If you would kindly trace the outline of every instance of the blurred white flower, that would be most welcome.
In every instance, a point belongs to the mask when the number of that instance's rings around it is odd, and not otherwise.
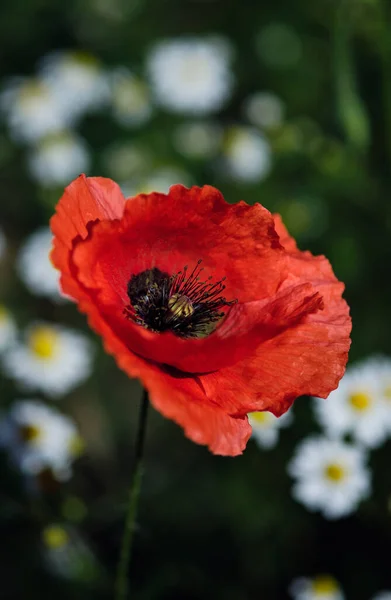
[[[56,480],[60,481],[68,479],[71,475],[71,464],[80,454],[83,448],[83,442],[72,419],[62,414],[58,411],[36,400],[22,400],[15,402],[0,424],[0,443],[8,452],[12,460],[25,475],[37,476],[48,468]]]
[[[227,41],[220,38],[189,38],[167,40],[156,44],[151,50],[147,58],[147,72],[156,101],[170,111],[197,114],[205,114],[220,109],[230,96],[233,84],[233,75],[230,68],[231,49]]]
[[[57,301],[65,298],[60,289],[59,284],[59,273],[53,266],[49,257],[49,253],[51,249],[53,235],[48,227],[42,227],[30,235],[24,243],[19,252],[17,259],[16,265],[19,276],[29,290],[32,294],[45,296]]]
[[[167,193],[171,186],[179,183],[186,186],[190,185],[190,181],[189,174],[175,167],[163,167],[152,172],[148,178],[142,181],[137,192],[138,193],[149,193],[154,192]]]
[[[319,575],[311,579],[302,577],[293,581],[289,589],[290,594],[294,600],[344,600],[345,597],[337,581],[331,575]]]
[[[0,105],[11,134],[16,141],[29,142],[35,142],[44,136],[65,128],[72,123],[71,116],[65,112],[52,93],[50,87],[40,80],[29,78],[14,78],[7,83],[1,93],[0,100]]]
[[[5,253],[7,244],[6,239],[6,238],[2,229],[0,227],[0,259],[2,258]]]
[[[261,412],[254,412],[248,414],[249,421],[252,428],[252,436],[257,443],[261,448],[268,449],[275,447],[278,441],[280,429],[291,424],[293,417],[293,413],[290,411],[286,412],[285,414],[278,418],[270,412],[266,411]]]
[[[372,598],[372,600],[391,600],[391,591],[381,591]]]
[[[68,532],[68,528],[64,528],[62,525],[52,524],[44,528],[42,532],[42,543],[43,559],[48,569],[56,575],[67,578],[72,577],[74,568],[74,562],[71,550],[72,549],[71,540]]]
[[[148,151],[141,146],[130,142],[125,142],[112,145],[106,150],[103,157],[105,166],[110,176],[119,181],[126,181],[129,179],[140,179],[144,174],[149,172],[151,167],[151,157]]]
[[[222,140],[222,130],[217,124],[206,122],[188,122],[178,126],[174,132],[173,137],[173,142],[178,152],[189,158],[198,159],[209,158],[215,155],[219,150]]]
[[[269,173],[271,169],[271,152],[269,143],[263,135],[254,129],[245,127],[234,126],[227,131],[223,149],[223,163],[226,174],[230,177],[244,182],[255,183],[265,178]]]
[[[266,129],[272,129],[281,125],[284,119],[285,108],[283,103],[280,98],[271,92],[257,92],[248,97],[243,104],[243,111],[244,115],[252,125]]]
[[[50,396],[57,398],[67,393],[82,382],[91,374],[92,366],[93,350],[89,341],[84,335],[57,325],[46,323],[37,323],[28,328],[25,342],[15,344],[3,357],[3,368],[5,373],[17,381],[20,387],[30,390],[38,390]]]
[[[357,507],[360,501],[368,496],[370,492],[370,473],[366,466],[366,453],[362,448],[339,441],[320,437],[311,437],[301,442],[288,466],[288,472],[296,481],[292,490],[292,494],[296,500],[303,504],[311,511],[320,511],[326,519],[336,519],[352,513]]]
[[[86,53],[74,51],[57,51],[44,57],[40,63],[39,74],[50,90],[56,101],[64,112],[65,110],[74,123],[87,112],[96,110],[106,105],[110,99],[110,85],[109,78],[97,59],[92,55]]]
[[[88,171],[90,164],[90,156],[86,145],[83,139],[70,131],[63,131],[44,138],[30,151],[28,162],[29,169],[32,176],[39,184],[46,187],[55,186],[63,186],[82,172]]]
[[[371,448],[377,447],[384,442],[391,432],[391,401],[386,402],[386,393],[388,388],[391,398],[391,361],[370,359],[347,370],[337,389],[330,394],[327,400],[314,398],[315,415],[329,437],[339,437],[349,433],[353,436],[355,440]],[[389,379],[387,384],[387,373]]]
[[[9,348],[14,342],[16,338],[16,334],[17,330],[14,320],[10,313],[5,306],[0,304],[0,352],[1,352]]]
[[[365,363],[365,368],[373,373],[373,377],[377,379],[378,385],[377,387],[382,403],[386,406],[388,419],[390,422],[391,410],[391,359],[383,356],[377,356],[367,360]]]
[[[76,579],[91,578],[93,572],[97,567],[93,554],[79,534],[76,529],[72,528],[68,525],[64,525],[52,523],[44,528],[42,532],[42,547],[43,559],[46,566],[54,575],[69,579]]]
[[[133,126],[137,127],[145,123],[152,116],[152,106],[149,89],[143,81],[128,70],[124,68],[115,71],[111,76],[112,96],[112,106],[115,119],[122,125],[131,127]]]

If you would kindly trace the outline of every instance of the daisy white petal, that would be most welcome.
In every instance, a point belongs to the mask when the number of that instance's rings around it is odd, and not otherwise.
[[[96,110],[106,105],[110,98],[110,88],[109,79],[99,62],[94,56],[87,53],[72,51],[60,51],[49,54],[42,59],[39,70],[40,76],[49,88],[58,105],[67,112],[71,119],[75,121],[88,111]]]
[[[20,77],[10,80],[5,86],[0,97],[0,106],[4,115],[12,136],[16,141],[29,142],[34,142],[49,134],[63,129],[72,124],[72,120],[69,114],[59,105],[50,88],[46,83],[38,79]]]
[[[57,576],[67,579],[83,579],[83,577],[90,580],[93,570],[97,569],[96,561],[92,553],[76,529],[69,526],[56,523],[53,523],[46,526],[42,532],[42,548],[43,560],[48,570]]]
[[[292,421],[292,412],[289,411],[277,419],[272,413],[265,411],[261,412],[256,412],[248,414],[249,421],[252,428],[252,436],[259,446],[265,449],[269,449],[275,447],[278,441],[280,429],[289,425]]]
[[[293,581],[289,589],[290,594],[293,600],[344,600],[345,597],[337,581],[330,575],[325,574],[323,575],[319,575],[311,579],[302,577]]]
[[[226,41],[218,38],[193,38],[189,37],[164,41],[157,44],[152,48],[147,58],[147,72],[156,101],[170,111],[197,114],[205,114],[220,109],[230,96],[233,84],[233,77],[230,67],[230,47]]]
[[[3,357],[3,369],[7,375],[17,380],[20,386],[30,390],[37,390],[55,398],[62,396],[84,381],[91,374],[93,353],[90,342],[84,335],[57,325],[46,323],[36,323],[27,330],[25,342],[15,344]]]
[[[0,443],[8,452],[12,460],[24,474],[35,476],[49,468],[55,479],[61,480],[70,478],[72,463],[82,450],[83,444],[74,422],[68,417],[36,400],[22,400],[15,402],[8,414],[1,423],[0,430]]]
[[[326,519],[336,519],[354,512],[361,500],[368,496],[371,488],[370,481],[370,473],[366,466],[366,453],[362,448],[348,444],[336,439],[330,439],[319,437],[311,437],[301,442],[288,466],[288,471],[295,481],[292,491],[293,496],[310,510],[320,511]]]
[[[271,151],[269,143],[265,137],[255,129],[240,126],[231,128],[226,132],[225,141],[223,147],[223,158],[225,170],[230,177],[239,181],[254,183],[264,179],[269,173],[271,169]]]
[[[50,260],[49,255],[52,243],[52,235],[48,227],[42,227],[29,236],[21,248],[18,255],[16,264],[18,273],[23,282],[32,294],[45,296],[57,301],[64,298],[59,286],[59,273],[53,266]]]
[[[57,186],[61,186],[66,184],[81,172],[88,172],[90,165],[90,156],[86,144],[83,139],[70,131],[65,131],[43,138],[30,152],[28,164],[32,177],[44,187]]]
[[[370,359],[348,369],[337,389],[330,394],[327,400],[315,399],[314,407],[317,418],[327,434],[332,437],[338,437],[350,433],[356,441],[370,448],[375,448],[382,444],[389,435],[391,430],[391,401],[387,402],[387,389],[391,390],[391,361]]]
[[[382,591],[378,593],[371,599],[374,600],[391,600],[391,591]]]

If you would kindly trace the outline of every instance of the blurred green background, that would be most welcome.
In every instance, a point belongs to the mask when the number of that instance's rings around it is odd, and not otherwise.
[[[5,89],[13,76],[33,76],[41,59],[52,51],[69,50],[90,53],[108,74],[120,66],[130,69],[142,81],[148,81],[146,65],[151,47],[163,39],[220,36],[231,46],[230,63],[234,83],[226,102],[206,116],[168,110],[152,99],[151,117],[136,126],[120,123],[108,106],[86,112],[74,128],[87,144],[91,162],[87,173],[112,177],[138,191],[151,185],[150,177],[168,168],[179,174],[176,183],[216,185],[228,201],[260,202],[270,210],[280,212],[300,248],[328,256],[339,279],[344,280],[353,320],[351,362],[375,353],[391,354],[390,341],[391,243],[390,167],[391,163],[391,63],[390,4],[384,0],[307,0],[257,3],[252,0],[59,0],[3,0],[0,9],[0,72]],[[294,407],[295,421],[282,435],[277,448],[264,452],[251,440],[242,458],[218,458],[187,440],[179,428],[151,410],[148,426],[144,480],[131,573],[133,598],[140,600],[168,599],[287,600],[290,582],[297,576],[331,572],[341,583],[349,600],[366,600],[377,590],[391,586],[389,556],[391,539],[389,443],[370,455],[375,491],[355,515],[332,523],[308,512],[291,498],[286,465],[297,442],[316,429],[308,399],[300,399]],[[75,465],[72,479],[48,492],[32,494],[5,455],[1,457],[0,538],[0,598],[9,599],[111,599],[130,479],[140,388],[137,382],[130,381],[103,351],[97,338],[95,367],[91,378],[62,399],[57,407],[74,418],[85,441],[86,451]],[[38,226],[46,225],[65,184],[46,185],[30,174],[28,158],[32,145],[14,138],[6,110],[0,124],[0,222],[9,246],[1,264],[0,295],[21,328],[38,317],[87,331],[85,320],[71,303],[60,304],[30,293],[15,273],[15,258],[24,241]],[[270,150],[270,169],[252,180],[234,176],[224,161],[234,127],[249,127],[261,133]],[[52,523],[61,523],[73,541],[73,555],[61,558],[77,565],[64,577],[42,559],[43,529]],[[176,135],[179,125],[207,121],[219,132],[216,149],[196,157],[180,150]],[[278,100],[282,113],[270,126],[251,122],[245,101],[255,93],[268,91]],[[27,397],[9,377],[2,375],[0,400],[4,412],[16,398]]]

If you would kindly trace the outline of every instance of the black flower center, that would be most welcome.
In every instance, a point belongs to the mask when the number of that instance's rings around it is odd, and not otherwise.
[[[202,261],[200,259],[189,276],[187,266],[173,276],[154,267],[132,276],[128,283],[127,291],[131,304],[125,308],[124,312],[127,317],[146,328],[156,332],[172,331],[176,335],[180,337],[204,337],[213,331],[217,323],[224,315],[223,308],[234,304],[236,300],[228,301],[221,295],[226,286],[223,284],[224,278],[213,284],[211,276],[201,282],[200,275],[203,269],[200,265]]]

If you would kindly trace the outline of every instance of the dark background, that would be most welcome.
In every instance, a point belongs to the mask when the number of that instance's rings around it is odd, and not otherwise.
[[[173,127],[187,118],[157,110],[153,118],[137,131],[122,128],[103,112],[85,117],[78,129],[93,150],[92,175],[107,175],[102,157],[109,144],[122,140],[138,140],[152,149],[156,164],[174,163],[190,174],[193,183],[216,185],[229,201],[262,202],[269,210],[280,212],[301,248],[328,255],[339,278],[344,281],[353,319],[351,362],[375,353],[390,354],[391,226],[390,183],[391,149],[391,44],[389,3],[381,0],[255,2],[251,0],[67,0],[3,0],[0,9],[0,76],[31,75],[39,59],[52,50],[69,48],[90,51],[108,68],[125,64],[143,76],[145,55],[153,42],[162,38],[217,33],[228,38],[236,50],[233,63],[236,85],[231,100],[213,119],[224,125],[242,122],[242,101],[252,92],[271,89],[286,105],[286,121],[268,137],[273,150],[273,170],[260,184],[245,185],[227,179],[206,161],[189,161],[176,151],[169,139]],[[287,587],[296,576],[330,572],[339,580],[349,600],[367,600],[379,589],[391,587],[389,555],[391,539],[390,505],[391,473],[389,466],[390,442],[371,454],[374,492],[354,516],[331,523],[311,513],[292,499],[286,465],[298,441],[316,429],[308,399],[296,401],[294,425],[283,431],[277,448],[262,452],[251,440],[244,455],[234,459],[216,457],[186,439],[179,428],[151,410],[148,426],[145,471],[132,567],[132,598],[139,600],[169,599],[280,600],[288,598]],[[93,377],[61,401],[61,408],[75,418],[86,441],[86,454],[76,465],[73,478],[54,492],[32,497],[3,456],[1,465],[0,544],[0,598],[9,599],[111,599],[130,478],[140,387],[118,370],[112,358],[105,355],[97,339],[98,355]],[[25,165],[25,147],[11,141],[5,121],[0,128],[0,221],[11,247],[2,268],[0,293],[21,326],[38,316],[87,330],[85,320],[72,305],[56,305],[29,294],[14,273],[14,257],[24,238],[38,226],[47,223],[61,190],[42,190],[30,177]],[[73,559],[82,566],[67,580],[48,570],[42,557],[41,527],[53,522],[63,523],[76,539]],[[265,63],[258,49],[259,33],[272,22],[286,25],[298,38],[303,52],[297,64],[281,67]],[[1,380],[0,402],[4,410],[20,393],[7,378]]]

